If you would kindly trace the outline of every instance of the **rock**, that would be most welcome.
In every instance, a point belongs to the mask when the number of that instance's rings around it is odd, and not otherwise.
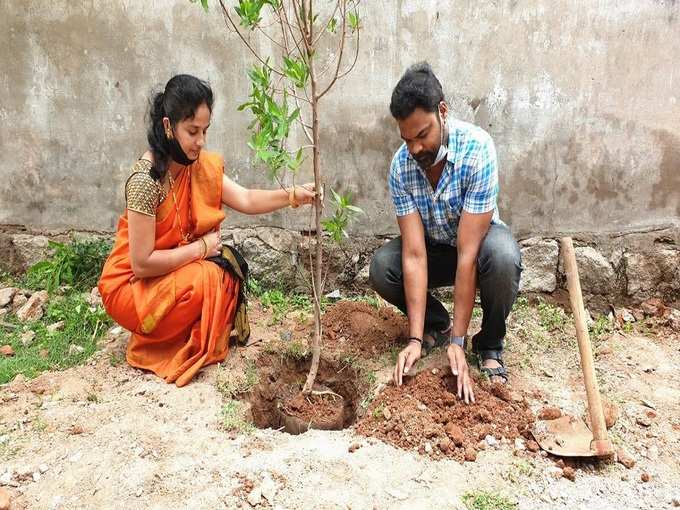
[[[524,451],[526,448],[525,444],[523,439],[518,437],[519,438],[515,438],[514,445],[515,449],[520,451]]]
[[[645,415],[640,415],[636,417],[636,423],[641,426],[647,428],[651,426],[652,424],[651,420]]]
[[[18,319],[23,322],[39,320],[43,315],[43,308],[49,297],[47,291],[40,291],[33,294],[23,306],[16,313]]]
[[[385,407],[383,410],[383,416],[385,420],[390,420],[392,416],[392,414],[389,408]]]
[[[538,414],[538,420],[553,420],[561,417],[562,414],[559,408],[549,406],[542,408]]]
[[[261,486],[260,485],[262,497],[268,501],[272,506],[275,495],[277,491],[277,486],[273,479],[267,474],[263,479]]]
[[[17,311],[27,303],[28,299],[23,293],[17,292],[14,297],[12,301],[12,311],[16,313]]]
[[[490,412],[487,409],[481,408],[478,413],[479,417],[480,420],[485,423],[489,423],[492,421],[492,417]]]
[[[664,315],[665,306],[662,300],[658,298],[650,298],[641,303],[640,307],[646,316],[656,317],[660,317]]]
[[[361,448],[362,445],[359,443],[354,443],[348,448],[348,452],[351,453],[353,453],[360,448]]]
[[[68,354],[71,355],[75,355],[80,354],[85,351],[84,347],[80,346],[76,344],[71,344],[69,347]]]
[[[433,368],[431,371],[431,372],[433,375],[437,375],[439,373],[439,369],[437,368]]]
[[[465,449],[464,455],[465,461],[472,462],[476,460],[477,456],[477,452],[473,447],[469,447]]]
[[[248,494],[247,501],[250,505],[254,507],[260,504],[262,497],[262,493],[260,487],[256,487]]]
[[[2,488],[0,488],[0,510],[10,510],[11,506],[11,499],[10,495],[8,491]]]
[[[491,435],[487,435],[485,438],[485,441],[489,447],[495,447],[498,445],[498,441],[495,437]]]
[[[563,468],[563,477],[568,479],[572,481],[575,481],[576,476],[576,472],[574,468],[569,466],[567,466]]]
[[[64,321],[58,321],[58,322],[51,324],[46,327],[47,331],[52,334],[63,329],[65,325]]]
[[[448,422],[445,427],[445,431],[455,446],[462,446],[464,441],[464,436],[461,428],[457,425],[452,422]]]
[[[427,410],[427,406],[426,405],[422,403],[418,403],[417,405],[417,409],[420,411],[424,411]]]
[[[642,297],[650,297],[656,294],[673,294],[680,290],[680,272],[676,271],[680,264],[680,251],[667,248],[644,252],[628,253],[624,254],[627,285],[626,291],[629,296]]]
[[[633,314],[626,308],[619,309],[615,309],[615,318],[620,327],[627,323],[632,323],[636,320]]]
[[[431,454],[433,450],[432,444],[430,442],[426,442],[424,447],[425,451],[427,454]]]
[[[87,298],[87,302],[91,305],[89,306],[98,307],[103,305],[102,298],[100,293],[98,287],[93,287],[90,293]]]
[[[451,450],[452,441],[450,439],[446,438],[442,438],[439,442],[438,446],[443,453],[446,454]]]
[[[602,405],[606,428],[609,429],[613,427],[616,423],[620,415],[620,410],[619,406],[615,403],[602,398]],[[590,415],[587,408],[584,419],[584,420],[589,427],[591,426]]]
[[[667,325],[676,332],[680,332],[680,310],[676,309],[671,309],[667,319]]]
[[[533,440],[529,440],[526,445],[527,450],[531,452],[537,452],[541,449],[537,442]]]
[[[8,287],[0,289],[0,308],[3,308],[10,304],[15,296],[19,289],[12,287]]]
[[[549,466],[546,470],[546,472],[550,477],[555,479],[559,479],[563,477],[563,470],[560,468],[556,466]]]
[[[139,498],[140,497],[141,497],[143,493],[143,489],[141,486],[140,489],[139,487],[135,493],[135,496]]]
[[[616,451],[616,455],[617,461],[623,465],[628,469],[630,469],[635,466],[635,461],[626,450],[621,448]]]
[[[680,507],[680,497],[673,497],[671,502],[674,507]]]
[[[656,408],[654,404],[650,401],[645,399],[642,399],[641,402],[643,405],[653,410],[657,409]]]
[[[370,264],[366,264],[357,274],[354,280],[355,284],[362,287],[368,286],[369,282],[369,276]]]
[[[0,347],[0,356],[10,357],[15,355],[15,353],[11,345],[7,344]]]
[[[558,246],[556,240],[543,240],[539,238],[532,238],[521,242],[521,250],[524,269],[520,283],[520,291],[525,292],[553,292],[557,286],[557,278],[556,278],[558,259]]]
[[[617,279],[614,269],[607,259],[599,252],[594,248],[587,246],[582,246],[574,248],[577,264],[581,285],[584,292],[594,294],[603,294],[608,295],[612,293],[615,289]]]
[[[49,466],[48,465],[43,463],[42,465],[41,463],[38,467],[39,472],[43,474],[47,472],[49,470]]]
[[[646,472],[642,472],[641,477],[641,481],[646,483],[650,481],[651,480],[651,476]]]
[[[33,471],[32,478],[34,482],[36,482],[40,481],[41,477],[41,473],[39,471],[35,471],[34,473]]]
[[[49,239],[42,235],[37,236],[29,234],[16,234],[12,236],[12,243],[16,257],[17,266],[24,271],[33,265],[49,257],[52,251],[49,245]]]
[[[13,477],[14,473],[11,469],[10,470],[3,472],[0,476],[0,485],[10,485],[12,482]]]
[[[27,331],[26,331],[20,336],[20,340],[23,346],[26,347],[30,346],[33,342],[35,338],[36,334],[33,330],[29,330]]]

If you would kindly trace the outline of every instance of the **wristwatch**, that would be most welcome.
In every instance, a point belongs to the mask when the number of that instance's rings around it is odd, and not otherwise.
[[[449,337],[449,345],[456,345],[462,348],[464,348],[465,338],[464,336],[453,336],[453,335]]]

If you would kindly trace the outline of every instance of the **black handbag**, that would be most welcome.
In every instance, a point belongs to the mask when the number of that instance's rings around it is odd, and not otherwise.
[[[236,334],[237,342],[242,345],[245,345],[250,335],[250,329],[247,312],[247,296],[246,292],[248,281],[248,265],[244,257],[232,246],[223,243],[221,255],[216,256],[205,259],[213,262],[240,280],[239,292],[237,306],[234,321],[233,330]]]

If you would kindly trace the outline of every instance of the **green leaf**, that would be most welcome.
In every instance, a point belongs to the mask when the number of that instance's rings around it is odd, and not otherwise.
[[[328,31],[332,33],[335,33],[337,29],[337,20],[336,18],[332,18],[329,22],[327,28]]]
[[[355,13],[349,13],[348,16],[348,23],[353,32],[360,28],[359,24],[360,24],[359,16],[358,13],[354,12]]]

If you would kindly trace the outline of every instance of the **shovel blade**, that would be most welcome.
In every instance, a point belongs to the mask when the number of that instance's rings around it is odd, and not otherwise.
[[[593,434],[582,419],[571,416],[563,416],[554,420],[538,421],[531,432],[537,442],[543,450],[555,455],[565,457],[583,457],[608,456],[612,453],[610,448],[603,448],[594,441]]]

